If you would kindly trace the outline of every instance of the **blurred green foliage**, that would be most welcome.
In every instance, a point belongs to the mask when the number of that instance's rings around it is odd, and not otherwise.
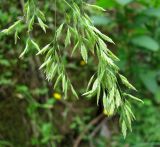
[[[109,147],[125,146],[132,147],[149,147],[160,146],[160,96],[160,8],[160,0],[97,0],[96,4],[105,8],[106,12],[103,14],[95,14],[91,13],[91,17],[95,25],[106,34],[110,34],[117,46],[109,45],[115,54],[120,58],[120,62],[116,64],[120,67],[122,73],[128,77],[131,82],[138,90],[139,95],[144,101],[144,105],[132,105],[137,119],[133,126],[133,132],[128,134],[124,141],[117,124],[117,115],[111,121],[110,118],[103,122],[95,125],[91,125],[85,134],[82,133],[90,123],[98,114],[102,112],[102,107],[94,108],[96,102],[93,100],[90,102],[83,101],[73,102],[74,101],[65,102],[52,97],[54,92],[52,87],[52,83],[45,82],[43,75],[38,69],[40,63],[39,59],[33,57],[24,59],[24,63],[17,58],[24,47],[25,35],[21,37],[22,41],[19,45],[14,45],[14,39],[10,35],[6,38],[0,37],[0,110],[3,114],[0,118],[0,146],[6,146],[21,147],[22,145],[27,147],[34,146],[52,146],[69,147],[73,144],[79,134],[83,134],[81,146],[83,147],[88,146]],[[79,91],[85,91],[81,85],[86,84],[86,79],[95,71],[93,59],[89,59],[88,65],[82,64],[80,57],[69,62],[66,58],[67,65],[70,70],[70,74],[78,74],[78,78],[73,76],[74,83]],[[14,0],[10,1],[0,0],[0,30],[17,19],[17,16],[21,16],[23,4]],[[44,11],[50,26],[52,26],[53,19],[52,14],[47,10],[53,10],[50,6],[51,1],[45,1]],[[41,31],[37,28],[38,41],[42,44],[49,38],[41,36]],[[93,133],[98,127],[98,130],[95,134]],[[78,72],[73,72],[76,68]],[[74,97],[69,96],[71,100]],[[61,92],[57,88],[56,91]]]

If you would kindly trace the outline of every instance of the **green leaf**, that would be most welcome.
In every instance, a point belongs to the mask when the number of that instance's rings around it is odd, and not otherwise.
[[[28,28],[28,32],[29,32],[33,30],[34,18],[35,17],[34,14],[29,22]]]
[[[86,3],[85,2],[86,6],[87,6],[94,9],[101,11],[106,11],[104,8],[97,5],[93,5]]]
[[[17,21],[7,29],[5,29],[0,32],[7,34],[8,34],[14,30],[15,30],[16,26],[17,28],[18,26],[22,21],[23,20],[19,20]]]
[[[65,47],[67,47],[71,42],[70,37],[71,39],[71,36],[70,29],[68,28],[66,37],[65,42]]]
[[[62,74],[60,74],[57,79],[54,85],[54,89],[55,89],[57,85],[62,78]]]
[[[17,39],[20,39],[18,35],[18,31],[16,31],[15,34],[14,38],[15,36],[15,45],[17,43]]]
[[[96,91],[97,89],[99,84],[98,79],[96,79],[93,84],[92,89],[92,91]]]
[[[40,26],[43,30],[46,34],[46,27],[47,27],[44,23],[41,18],[38,17],[38,21]]]
[[[26,45],[24,51],[20,54],[19,58],[21,58],[25,55],[29,48],[30,39],[28,39],[26,43]]]
[[[28,4],[26,16],[26,21],[28,22],[30,18],[30,8],[29,4]]]
[[[131,39],[131,42],[135,45],[139,47],[141,47],[147,49],[151,51],[158,51],[159,50],[159,46],[158,42],[149,36],[143,35],[145,36],[138,36]]]
[[[135,120],[136,119],[131,109],[131,106],[129,104],[125,104],[125,110],[126,108],[129,114],[130,112],[130,116],[132,120],[134,119]]]
[[[111,38],[102,33],[96,28],[92,26],[89,27],[98,34],[99,34],[100,37],[105,40],[111,43],[115,44]]]
[[[126,138],[127,128],[125,121],[123,119],[121,126],[122,127],[122,131],[124,138]]]
[[[102,50],[101,55],[102,59],[108,63],[109,65],[114,66],[115,65],[112,59],[107,56],[106,53],[105,54]]]
[[[50,44],[48,44],[40,50],[39,51],[36,55],[42,54],[46,52],[50,46]]]
[[[110,100],[114,99],[115,89],[114,85],[111,90],[110,92],[109,90],[109,98]]]
[[[72,51],[71,56],[73,56],[74,52],[75,52],[79,45],[79,40],[74,47]]]
[[[137,91],[135,87],[131,84],[129,82],[126,77],[122,76],[124,75],[119,74],[120,77],[123,84],[129,88],[134,90]]]
[[[40,51],[40,49],[38,45],[35,41],[31,40],[31,42],[35,48],[39,51]]]
[[[109,57],[110,57],[114,60],[116,61],[120,61],[118,57],[113,54],[108,48],[107,50]]]
[[[124,92],[124,96],[127,96],[134,100],[138,101],[142,103],[144,103],[142,100],[132,95],[125,93]]]
[[[88,57],[88,53],[86,48],[83,44],[81,47],[81,54],[83,59],[87,64]]]
[[[115,95],[115,102],[117,109],[121,104],[122,102],[120,94],[118,89],[117,88]]]
[[[126,119],[126,123],[128,124],[126,124],[130,130],[131,131],[132,131],[131,122],[132,124],[131,116],[128,110],[128,108],[127,110],[125,106],[124,108],[124,111]]]
[[[105,110],[107,106],[107,97],[105,92],[103,92],[103,106]]]
[[[88,83],[86,91],[88,91],[89,87],[90,87],[95,75],[95,73],[90,79]]]
[[[47,21],[46,20],[44,13],[38,9],[37,12],[37,16],[43,20],[43,21]]]
[[[71,84],[71,90],[74,96],[78,99],[78,96],[75,90]]]
[[[56,31],[57,35],[56,33],[58,39],[62,31],[64,23],[63,24],[62,23]]]
[[[97,89],[99,85],[98,79],[95,80],[92,87],[92,90],[88,91],[87,92],[83,94],[83,97],[84,95],[87,95],[87,97],[91,97],[94,96],[97,93]],[[92,81],[92,77],[90,81]],[[92,76],[93,77],[93,76]],[[90,84],[91,84],[91,83]]]
[[[56,74],[58,70],[58,64],[53,63],[50,70],[49,80],[52,80]]]
[[[41,69],[47,65],[51,62],[51,57],[50,57],[38,68]]]
[[[62,80],[62,85],[63,93],[65,91],[65,87],[66,79],[65,75],[63,75]]]

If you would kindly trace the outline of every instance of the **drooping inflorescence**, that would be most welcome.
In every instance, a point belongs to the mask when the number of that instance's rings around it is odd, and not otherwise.
[[[46,34],[47,27],[48,29],[47,21],[44,14],[37,6],[37,1],[32,0],[28,0],[25,5],[24,10],[24,16],[8,28],[1,31],[1,33],[6,34],[15,33],[15,44],[19,38],[18,34],[20,33],[19,26],[24,24],[27,34],[28,38],[24,49],[20,56],[21,59],[31,48],[35,48],[37,51],[37,56],[42,55],[45,57],[40,69],[43,69],[46,75],[46,78],[50,81],[56,78],[54,88],[60,83],[62,84],[62,90],[64,93],[64,97],[67,98],[68,88],[72,91],[73,95],[78,98],[78,95],[75,90],[69,77],[68,77],[62,57],[63,56],[63,52],[60,47],[61,42],[60,41],[62,34],[66,34],[63,44],[63,48],[72,47],[72,51],[71,56],[76,52],[80,53],[85,63],[87,64],[90,53],[92,53],[98,60],[98,64],[96,73],[90,78],[86,91],[83,95],[89,97],[97,96],[97,104],[102,101],[104,108],[105,112],[109,117],[119,112],[120,116],[120,121],[122,128],[123,135],[126,136],[127,127],[131,130],[131,122],[135,117],[131,109],[130,99],[136,100],[142,102],[141,100],[125,92],[121,87],[122,85],[129,89],[136,90],[128,81],[123,75],[119,74],[119,68],[115,65],[115,61],[120,60],[107,48],[106,42],[113,43],[112,39],[107,36],[99,31],[93,24],[91,20],[87,14],[84,8],[91,9],[95,9],[101,11],[105,11],[103,8],[83,2],[78,3],[71,1],[69,3],[65,0],[60,1],[66,8],[65,18],[61,24],[57,28],[56,15],[56,11],[59,2],[55,1],[54,6],[55,4],[55,30],[52,41],[48,43],[41,49],[31,34],[34,30],[34,25],[38,24]]]

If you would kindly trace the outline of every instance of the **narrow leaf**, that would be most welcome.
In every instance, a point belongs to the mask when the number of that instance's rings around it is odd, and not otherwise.
[[[79,44],[79,40],[74,47],[72,51],[71,55],[72,57]]]
[[[40,50],[39,51],[36,55],[39,55],[45,53],[48,49],[50,45],[51,44],[48,44]]]
[[[86,6],[87,6],[100,11],[107,11],[105,9],[101,7],[96,5],[93,5],[86,3],[85,2]]]
[[[135,87],[131,84],[129,82],[126,77],[122,76],[124,75],[119,74],[119,75],[121,79],[123,84],[127,86],[127,87],[136,91],[137,91]]]
[[[61,79],[62,78],[62,74],[60,74],[57,79],[54,85],[54,90]]]
[[[39,51],[40,51],[40,49],[38,45],[35,41],[31,40],[31,42],[35,48]]]
[[[88,55],[86,47],[83,45],[81,47],[81,54],[83,59],[87,64],[88,56]]]
[[[58,39],[62,31],[64,23],[60,25],[56,32],[57,37]]]
[[[29,48],[29,44],[30,40],[29,38],[26,43],[26,45],[24,51],[20,54],[19,58],[21,58],[25,55]]]
[[[65,47],[67,47],[71,42],[70,37],[71,39],[71,36],[69,28],[68,28],[66,37],[65,42]]]
[[[124,95],[130,97],[130,98],[140,102],[143,103],[144,103],[142,100],[132,95],[125,93],[124,94]]]
[[[71,90],[74,96],[78,99],[78,96],[75,90],[71,84]]]
[[[43,22],[41,19],[41,18],[38,17],[38,21],[40,26],[43,30],[46,34],[46,27],[47,27]]]

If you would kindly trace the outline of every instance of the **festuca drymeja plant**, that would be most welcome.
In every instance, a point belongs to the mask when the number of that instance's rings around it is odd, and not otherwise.
[[[142,102],[141,100],[129,94],[122,90],[121,85],[122,85],[129,89],[136,90],[128,81],[123,75],[119,74],[119,69],[114,62],[119,60],[107,47],[106,42],[113,43],[112,39],[102,33],[93,25],[91,20],[87,14],[87,10],[90,9],[101,11],[105,11],[104,9],[98,6],[89,4],[85,2],[81,1],[67,0],[54,0],[53,4],[55,8],[54,21],[55,23],[54,28],[53,37],[52,41],[47,43],[43,48],[40,48],[36,41],[31,34],[34,32],[34,25],[38,25],[41,27],[45,35],[47,29],[49,29],[46,18],[43,12],[39,9],[37,0],[27,0],[24,6],[24,16],[22,17],[12,25],[8,28],[1,31],[2,34],[7,34],[14,33],[15,43],[20,39],[18,34],[23,30],[25,30],[27,35],[26,45],[23,51],[20,56],[21,59],[24,55],[34,48],[38,51],[36,55],[41,55],[45,56],[44,61],[40,67],[44,72],[46,74],[46,78],[50,81],[56,78],[54,88],[60,83],[62,83],[62,90],[64,93],[64,97],[67,98],[67,93],[70,88],[74,96],[78,98],[78,96],[67,74],[66,70],[65,65],[62,58],[64,49],[69,47],[73,47],[72,51],[71,56],[76,52],[80,53],[86,64],[90,55],[94,55],[94,57],[98,59],[98,64],[96,73],[90,78],[86,91],[83,95],[87,97],[97,96],[97,104],[102,101],[105,111],[110,117],[116,113],[120,113],[120,121],[123,135],[126,136],[127,127],[131,130],[131,122],[135,117],[131,110],[130,99],[136,100]],[[63,21],[58,27],[57,25],[57,9],[62,9]],[[65,33],[65,37],[63,43],[63,48],[59,45],[62,44],[60,40],[63,35],[63,38]],[[23,25],[25,27],[19,27]]]

